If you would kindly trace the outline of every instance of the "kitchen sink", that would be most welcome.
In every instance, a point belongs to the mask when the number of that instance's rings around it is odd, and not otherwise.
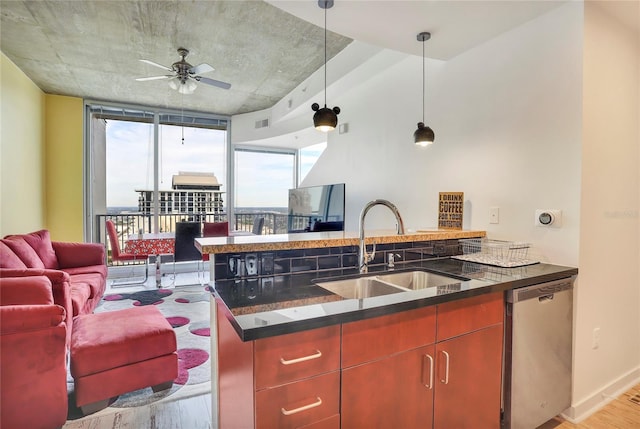
[[[460,280],[453,278],[429,272],[421,271],[413,271],[409,272],[402,272],[387,274],[376,276],[377,279],[396,286],[411,290],[416,290],[455,284],[459,284]]]
[[[405,292],[406,290],[381,281],[374,277],[362,277],[350,279],[315,283],[319,286],[347,299],[358,299],[374,297],[396,293]]]
[[[442,290],[442,293],[460,290],[460,280],[455,278],[424,271],[409,271],[340,280],[321,282],[315,283],[319,286],[342,297],[349,299],[359,299],[434,287]]]

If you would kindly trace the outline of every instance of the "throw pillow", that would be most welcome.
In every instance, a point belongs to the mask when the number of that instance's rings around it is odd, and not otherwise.
[[[11,248],[4,243],[4,240],[0,240],[0,268],[5,268],[26,269],[27,267]]]
[[[27,268],[38,268],[43,269],[45,268],[44,264],[36,252],[24,239],[22,235],[13,235],[5,238],[2,241],[17,255]]]
[[[35,250],[44,265],[45,268],[50,269],[58,269],[59,267],[58,260],[51,242],[49,230],[42,230],[23,235],[24,240]]]

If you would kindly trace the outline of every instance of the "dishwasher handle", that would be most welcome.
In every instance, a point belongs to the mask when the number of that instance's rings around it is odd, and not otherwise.
[[[572,277],[534,285],[516,289],[510,290],[507,295],[507,302],[514,303],[537,298],[540,303],[553,300],[554,294],[557,293],[573,289],[573,287],[575,276]]]

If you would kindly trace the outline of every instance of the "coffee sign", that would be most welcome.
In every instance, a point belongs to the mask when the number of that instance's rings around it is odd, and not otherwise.
[[[464,199],[463,192],[439,192],[439,203],[438,226],[439,229],[450,229],[461,230],[463,222],[463,215]]]

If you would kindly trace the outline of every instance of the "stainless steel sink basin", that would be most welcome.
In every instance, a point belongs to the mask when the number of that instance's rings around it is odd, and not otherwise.
[[[399,288],[387,283],[380,281],[374,277],[361,277],[359,278],[322,282],[316,284],[338,295],[348,299],[357,299],[373,297],[402,292],[406,292],[406,290]]]
[[[376,276],[377,279],[409,290],[416,290],[447,285],[460,284],[460,280],[429,272],[421,271],[413,271],[409,272],[402,272],[387,274]]]

